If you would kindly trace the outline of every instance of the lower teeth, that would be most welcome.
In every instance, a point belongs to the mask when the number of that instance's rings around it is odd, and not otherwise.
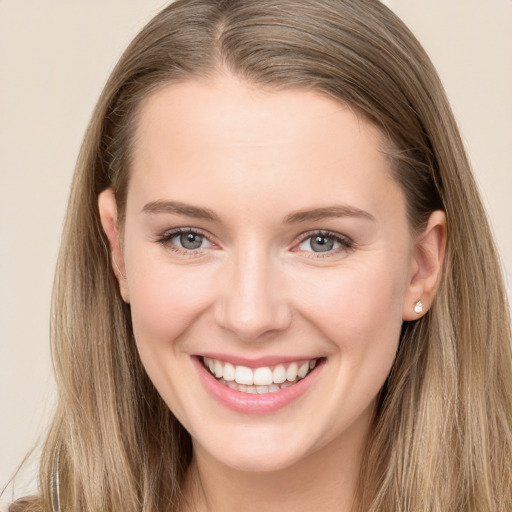
[[[245,385],[239,384],[234,381],[225,381],[224,379],[220,379],[218,382],[234,390],[245,393],[250,394],[263,394],[276,392],[280,390],[290,386],[302,379],[297,379],[292,382],[287,381],[281,384],[272,384],[268,386],[263,386]]]

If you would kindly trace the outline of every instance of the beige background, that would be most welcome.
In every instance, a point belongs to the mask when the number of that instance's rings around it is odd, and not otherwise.
[[[109,72],[125,46],[142,26],[167,1],[159,0],[0,0],[0,361],[0,488],[4,485],[23,456],[46,428],[53,401],[53,391],[48,349],[48,321],[51,286],[61,227],[73,166],[90,113]],[[387,4],[399,14],[423,43],[438,68],[460,124],[493,225],[509,280],[512,269],[512,176],[510,160],[512,139],[512,0],[388,0]],[[19,481],[17,494],[23,493],[34,479],[35,469],[30,468]]]

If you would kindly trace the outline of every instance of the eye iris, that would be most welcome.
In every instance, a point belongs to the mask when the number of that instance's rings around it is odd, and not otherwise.
[[[326,252],[332,249],[334,245],[334,239],[329,237],[321,236],[316,236],[311,238],[310,244],[313,251],[318,252]]]
[[[203,237],[194,233],[184,233],[180,235],[180,243],[184,248],[189,249],[196,249],[202,246]]]

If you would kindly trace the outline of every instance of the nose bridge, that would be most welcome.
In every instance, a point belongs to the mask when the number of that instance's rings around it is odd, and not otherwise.
[[[217,322],[223,327],[231,331],[240,339],[254,340],[269,332],[283,330],[288,326],[291,318],[291,312],[285,295],[282,271],[279,271],[279,262],[277,258],[272,256],[268,250],[257,244],[251,244],[239,249],[230,260],[229,269],[225,274],[222,293],[217,313]]]

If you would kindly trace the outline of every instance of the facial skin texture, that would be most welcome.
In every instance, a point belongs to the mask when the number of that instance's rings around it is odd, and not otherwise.
[[[294,510],[306,510],[307,499],[323,503],[324,511],[350,501],[376,398],[390,370],[397,348],[402,320],[415,320],[414,303],[421,298],[424,313],[430,306],[439,276],[445,236],[444,215],[435,211],[424,234],[415,238],[408,228],[403,192],[392,176],[380,132],[347,107],[316,92],[297,90],[263,90],[224,74],[207,82],[193,81],[170,85],[146,99],[138,127],[128,194],[122,248],[120,244],[115,198],[109,189],[100,196],[101,219],[110,242],[123,298],[130,303],[136,340],[142,362],[164,400],[194,439],[194,461],[191,473],[199,474],[212,509],[230,510],[225,495],[233,499],[261,483],[261,494],[253,493],[255,506],[273,511],[264,493],[279,492],[292,500],[295,486],[307,494]],[[325,363],[305,393],[284,407],[269,414],[243,414],[221,405],[209,394],[198,377],[193,357],[207,353],[252,359],[270,356],[297,359],[325,358]],[[192,228],[204,236],[202,247],[192,252],[176,246],[179,236],[163,244],[162,238],[175,228]],[[173,201],[209,210],[215,219],[194,217],[188,212],[148,212],[147,205],[159,201]],[[332,251],[314,253],[307,237],[323,230],[350,241],[350,247],[337,244]],[[367,213],[286,221],[293,213],[334,206],[347,207]],[[323,492],[317,493],[314,474]]]

